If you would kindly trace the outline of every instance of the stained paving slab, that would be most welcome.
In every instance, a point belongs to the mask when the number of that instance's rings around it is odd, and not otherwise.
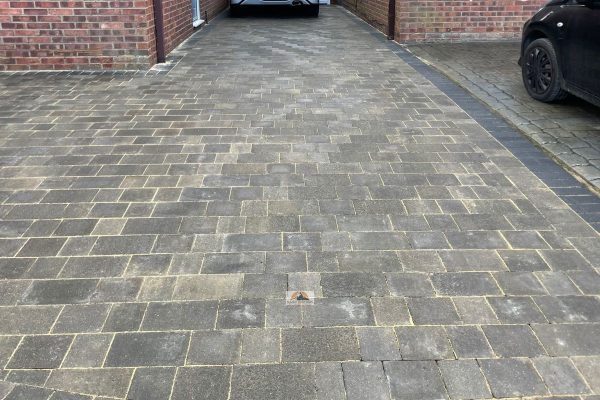
[[[178,48],[170,65],[141,73],[22,73],[1,75],[0,185],[0,399],[137,399],[314,399],[467,399],[516,398],[594,400],[600,395],[600,238],[596,230],[522,161],[497,138],[497,133],[456,103],[452,94],[418,65],[417,59],[338,7],[326,7],[318,19],[265,17],[218,18]],[[286,290],[313,291],[315,304],[285,305]]]

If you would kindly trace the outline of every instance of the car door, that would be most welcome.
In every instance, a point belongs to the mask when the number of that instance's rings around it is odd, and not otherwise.
[[[600,96],[600,0],[595,0],[584,4],[578,4],[570,7],[568,21],[564,21],[566,32],[564,46],[564,75],[569,85],[575,86],[580,90]]]

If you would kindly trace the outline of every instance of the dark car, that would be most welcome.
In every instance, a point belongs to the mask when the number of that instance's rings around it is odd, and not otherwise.
[[[600,106],[600,0],[553,0],[536,13],[524,26],[519,64],[522,68],[523,81],[528,93],[535,99],[545,102],[550,102],[563,99],[569,93],[573,94],[599,106]]]

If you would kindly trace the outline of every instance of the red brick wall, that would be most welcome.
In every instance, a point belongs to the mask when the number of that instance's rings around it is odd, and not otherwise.
[[[192,20],[192,15],[191,0],[163,0],[164,33],[165,37],[165,52],[168,54],[184,40],[191,35],[193,31]]]
[[[152,0],[34,0],[0,0],[0,70],[53,69],[96,69],[105,68],[124,69],[139,68],[153,63],[155,39],[154,34]]]
[[[545,0],[428,0],[396,0],[396,16],[395,39],[401,42],[499,39],[518,38],[524,22],[547,1]],[[383,32],[387,34],[387,16],[388,0],[343,0],[342,4]],[[358,2],[358,12],[354,5]]]
[[[229,0],[201,0],[201,9],[202,19],[205,19],[207,13],[209,20],[213,18],[218,14],[229,6]]]
[[[378,29],[387,34],[388,16],[388,0],[338,0],[338,4],[340,4],[347,8]]]

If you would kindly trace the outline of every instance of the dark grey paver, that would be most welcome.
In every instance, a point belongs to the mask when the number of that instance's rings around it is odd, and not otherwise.
[[[23,340],[7,365],[8,369],[49,369],[59,367],[72,341],[73,337],[64,335],[38,335],[34,336],[26,336]]]
[[[490,325],[482,328],[494,352],[500,357],[535,357],[545,355],[545,352],[528,325]]]
[[[111,344],[113,338],[113,334],[100,334],[96,335],[79,335],[75,337],[67,354],[63,362],[62,366],[68,368],[88,368],[101,367]]]
[[[454,361],[440,361],[438,364],[448,393],[451,399],[462,399],[489,398],[491,395],[484,377],[480,370],[476,360],[456,360]]]
[[[117,334],[114,339],[105,362],[105,366],[110,367],[156,366],[174,366],[183,365],[184,358],[186,353],[189,339],[189,334],[183,333],[173,333],[150,332],[146,333],[125,333]]]
[[[353,297],[339,297],[335,298],[321,298],[315,299],[314,305],[304,308],[303,321],[305,326],[353,326],[372,325],[374,320],[370,302],[367,298]]]
[[[225,300],[220,302],[218,311],[217,322],[217,328],[222,329],[260,327],[264,327],[265,313],[265,301],[262,299],[245,299],[241,300]]]
[[[360,346],[361,360],[397,360],[401,359],[398,343],[394,330],[391,328],[365,327],[363,328],[357,328],[357,335]]]
[[[406,327],[399,327],[395,329],[400,347],[400,351],[403,360],[432,360],[451,359],[455,357],[449,340],[443,328],[435,326],[430,327],[416,326],[417,327],[408,326]]]
[[[25,304],[65,304],[84,303],[89,302],[98,284],[98,280],[92,279],[75,279],[71,280],[41,280],[33,282],[26,292],[22,302]]]
[[[386,280],[384,274],[354,273],[329,273],[322,274],[320,282],[323,290],[323,295],[327,297],[349,297],[354,296],[361,297],[384,296],[388,293],[386,286]]]
[[[231,367],[187,367],[185,368],[179,368],[175,378],[175,382],[171,398],[175,400],[224,400],[228,399],[229,387],[231,372]]]
[[[547,394],[546,387],[537,373],[529,361],[516,359],[487,359],[478,361],[489,384],[494,397],[534,396]]]
[[[446,298],[410,298],[407,301],[412,318],[415,325],[436,325],[455,324],[461,321],[451,300]]]
[[[260,365],[238,366],[234,367],[231,382],[231,399],[242,400],[257,400],[267,398],[275,400],[280,400],[289,399],[290,393],[297,397],[304,398],[315,398],[315,377],[314,366],[307,364],[291,364]]]
[[[199,331],[192,334],[190,345],[186,361],[188,365],[215,365],[234,364],[238,362],[240,357],[241,333],[239,330],[218,330],[214,331]]]
[[[214,327],[217,311],[217,301],[199,301],[197,302],[186,302],[150,303],[146,310],[142,324],[140,329],[147,331],[177,330],[189,330],[210,329]]]
[[[358,342],[353,328],[303,328],[301,329],[284,329],[282,332],[282,358],[284,362],[336,361],[353,360],[359,360],[359,351]]]
[[[390,400],[390,395],[386,377],[383,370],[383,366],[381,362],[371,361],[373,362],[347,362],[342,364],[346,389],[346,396],[348,400],[365,400],[369,399],[386,400]]]
[[[103,328],[103,332],[113,332],[136,331],[139,329],[147,307],[146,303],[123,303],[113,305],[107,318]]]
[[[600,349],[597,343],[597,338],[600,333],[600,324],[555,324],[551,325],[537,324],[532,326],[537,337],[544,347],[550,356],[555,356],[600,355]]]
[[[128,394],[128,398],[137,399],[160,400],[170,397],[172,384],[175,374],[175,368],[138,368],[135,372]]]
[[[446,327],[446,332],[450,340],[453,349],[458,359],[459,358],[484,358],[492,356],[492,350],[482,331],[478,327],[472,326],[452,326],[450,327]]]
[[[535,367],[544,381],[550,392],[555,395],[565,395],[575,393],[585,393],[589,392],[587,385],[570,360],[566,358],[535,358],[534,363]]]
[[[432,400],[447,399],[446,391],[439,372],[435,362],[431,361],[389,361],[384,363],[385,372],[387,376],[391,391],[392,399],[398,400],[419,398],[424,400],[428,399]]]

